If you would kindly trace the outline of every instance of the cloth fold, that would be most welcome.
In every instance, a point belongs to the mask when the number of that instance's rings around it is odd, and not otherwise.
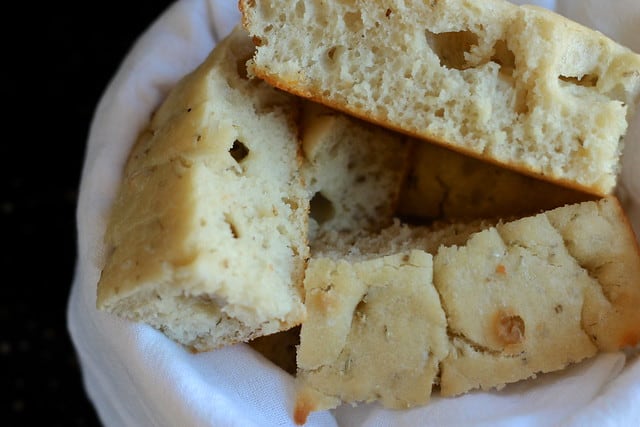
[[[95,309],[96,285],[100,274],[102,238],[110,205],[114,197],[126,157],[138,133],[146,123],[151,113],[180,78],[201,63],[215,45],[240,20],[236,0],[178,0],[165,11],[136,41],[106,89],[96,109],[88,138],[77,209],[78,259],[67,310],[69,332],[80,362],[86,391],[104,426],[237,426],[292,425],[293,379],[248,346],[242,344],[207,353],[192,354],[149,326],[124,321]],[[309,417],[308,426],[520,426],[554,425],[571,426],[615,426],[640,425],[640,360],[617,353],[602,355],[561,372],[541,376],[537,379],[512,385],[499,392],[476,392],[452,399],[434,397],[429,406],[403,411],[389,411],[376,404],[354,406],[344,405],[335,410],[315,413]],[[635,0],[620,0],[604,3],[593,0],[535,1],[600,31],[630,47],[640,50],[640,4]],[[632,167],[640,158],[640,117],[636,117],[630,129],[623,161],[622,183],[625,190],[624,204],[638,232],[640,228],[640,169]]]

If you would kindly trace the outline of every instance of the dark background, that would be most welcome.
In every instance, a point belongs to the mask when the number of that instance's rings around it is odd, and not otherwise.
[[[45,425],[50,426],[99,426],[98,418],[84,391],[79,368],[66,326],[66,309],[76,256],[75,209],[85,144],[94,110],[110,79],[136,39],[172,2],[168,0],[114,0],[106,2],[20,2],[23,6],[3,5],[2,48],[0,52],[0,101],[4,107],[0,147],[0,232],[2,242],[0,292],[0,376],[3,388],[1,422],[3,426]]]

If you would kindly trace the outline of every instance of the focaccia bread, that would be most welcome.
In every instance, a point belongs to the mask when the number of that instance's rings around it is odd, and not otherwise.
[[[250,72],[277,87],[382,125],[533,176],[600,195],[610,194],[616,185],[623,139],[640,93],[640,56],[599,33],[542,8],[515,5],[505,0],[395,0],[302,2],[289,0],[239,0],[243,24],[256,42],[256,53],[249,66]]]
[[[309,242],[313,246],[318,236],[333,235],[340,241],[345,234],[354,235],[363,232],[376,232],[389,226],[393,222],[399,195],[408,168],[411,143],[405,136],[376,126],[312,102],[302,102],[301,107],[302,115],[299,128],[303,158],[301,173],[305,181],[310,201],[309,224]],[[253,348],[282,369],[296,375],[296,347],[299,343],[300,328],[296,327],[289,330],[256,338],[248,343]],[[319,240],[326,242],[326,237]]]
[[[107,258],[98,287],[98,307],[132,320],[147,322],[193,350],[203,351],[238,342],[245,342],[299,325],[305,312],[300,293],[301,282],[308,253],[307,234],[315,235],[320,230],[378,230],[391,224],[407,168],[410,145],[406,137],[311,102],[304,101],[247,76],[245,67],[253,47],[247,33],[238,26],[211,54],[199,68],[179,82],[153,116],[130,155],[105,236]],[[286,349],[274,349],[281,335],[259,341],[256,346],[274,355],[286,365]]]
[[[341,403],[379,400],[387,407],[414,406],[427,402],[434,387],[444,396],[453,396],[477,389],[494,389],[547,372],[557,371],[603,351],[613,351],[640,343],[640,254],[634,234],[616,198],[611,197],[564,206],[533,216],[493,225],[471,223],[467,230],[462,223],[435,230],[396,223],[379,235],[356,236],[350,245],[327,245],[311,254],[304,283],[308,316],[301,329],[301,341],[297,356],[299,389],[294,417],[301,424],[310,412],[335,407]],[[438,372],[424,370],[437,365]]]
[[[348,258],[317,257],[310,260],[305,280],[306,302],[309,318],[303,323],[297,357],[298,373],[297,380],[301,386],[297,394],[294,420],[303,425],[309,412],[336,407],[342,402],[351,402],[379,400],[387,407],[401,409],[427,403],[431,394],[431,386],[438,372],[438,364],[448,353],[445,316],[432,281],[432,255],[420,250],[411,250],[378,257],[359,256]]]
[[[302,172],[310,193],[310,241],[318,233],[329,230],[344,231],[354,231],[359,230],[376,231],[390,225],[395,214],[400,191],[409,167],[410,140],[402,135],[365,122],[312,102],[304,102],[303,107],[303,117],[301,127],[301,143],[305,161],[302,167]]]
[[[97,307],[125,318],[148,323],[194,351],[203,351],[288,329],[301,323],[305,316],[302,294],[302,281],[308,252],[307,235],[308,196],[299,169],[301,163],[297,130],[297,102],[291,95],[279,91],[260,81],[247,79],[245,64],[254,48],[242,28],[236,28],[197,69],[180,81],[157,111],[130,154],[105,233],[106,260],[97,289]]]
[[[417,143],[413,147],[407,178],[401,190],[396,214],[410,221],[441,220],[467,221],[478,218],[506,217],[531,215],[565,205],[595,199],[592,195],[547,182],[482,161],[433,144]]]

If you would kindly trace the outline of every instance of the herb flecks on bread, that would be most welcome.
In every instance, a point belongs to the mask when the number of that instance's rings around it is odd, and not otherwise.
[[[204,63],[177,85],[156,113],[136,144],[127,162],[122,183],[113,206],[105,237],[107,257],[98,286],[97,307],[132,320],[146,322],[195,351],[209,350],[294,327],[304,319],[302,281],[308,250],[306,235],[308,203],[307,192],[299,172],[300,162],[297,132],[297,100],[261,82],[248,79],[242,69],[253,48],[246,34],[239,28],[216,47]]]
[[[427,403],[437,374],[439,364],[448,352],[445,316],[432,281],[432,256],[424,251],[413,250],[374,258],[335,259],[319,257],[310,260],[305,280],[306,300],[309,316],[301,328],[301,343],[297,352],[298,380],[301,384],[296,406],[297,422],[307,418],[302,414],[309,409],[315,410],[332,408],[343,402],[371,401],[380,400],[386,407],[402,409]]]
[[[505,0],[361,1],[336,0],[320,2],[305,2],[290,0],[241,0],[242,22],[257,43],[257,51],[248,68],[251,73],[286,91],[317,101],[359,117],[540,178],[600,195],[610,194],[616,185],[624,135],[640,94],[640,56],[599,33],[542,8],[515,5]]]
[[[305,264],[308,255],[307,234],[327,230],[375,230],[391,224],[407,168],[410,145],[403,136],[314,103],[306,102],[246,75],[246,60],[252,56],[253,45],[244,30],[238,26],[193,73],[180,80],[154,115],[130,154],[105,237],[108,255],[98,287],[98,307],[132,320],[147,322],[193,350],[203,351],[291,329],[304,320],[301,290]],[[278,337],[256,341],[256,347],[279,360],[287,360],[268,348]]]
[[[439,147],[406,135],[420,133],[403,125],[420,121],[419,130],[444,132],[450,146],[464,139],[470,146],[452,148],[559,183],[603,194],[612,190],[628,112],[637,93],[636,55],[600,36],[547,12],[490,1],[467,0],[464,4],[478,7],[474,13],[447,14],[459,9],[460,0],[408,4],[418,12],[404,15],[393,1],[380,17],[374,2],[360,2],[361,9],[342,14],[353,2],[297,2],[298,8],[280,8],[276,22],[320,17],[324,11],[360,41],[328,48],[320,62],[299,72],[295,60],[280,64],[263,80],[251,76],[265,71],[265,51],[286,28],[264,27],[257,52],[248,33],[238,26],[196,70],[178,82],[142,132],[127,161],[105,233],[106,260],[97,289],[97,307],[130,320],[146,322],[195,352],[245,341],[288,372],[296,371],[299,385],[293,419],[302,424],[311,412],[341,404],[380,400],[385,407],[406,408],[427,403],[435,386],[444,397],[479,389],[494,389],[575,363],[603,351],[614,351],[640,343],[640,257],[636,240],[616,197],[587,195],[537,181]],[[425,18],[427,33],[403,32],[396,61],[419,44],[430,59],[422,62],[409,58],[412,68],[392,77],[376,60],[388,46],[381,39],[390,28],[369,17],[399,21],[408,28]],[[317,69],[332,70],[321,95],[295,87]],[[285,1],[242,0],[245,26],[250,26],[256,10],[272,18],[269,5]],[[511,194],[548,191],[554,195],[513,206],[507,199],[492,203],[504,188]],[[429,220],[435,204],[439,221],[427,226],[407,225],[395,216],[407,215]],[[529,36],[547,48],[546,59],[521,52]],[[434,77],[439,97],[421,88],[412,99],[418,76]],[[570,67],[551,83],[540,83],[550,66]],[[358,54],[357,67],[333,80],[335,71],[349,65]],[[581,46],[596,52],[591,61],[573,51]],[[473,199],[464,189],[489,202],[470,211]],[[299,30],[291,47],[294,54],[307,35]],[[351,97],[347,108],[330,97],[342,93]],[[363,69],[369,80],[347,81]],[[549,35],[567,36],[558,46],[548,40]],[[447,190],[445,195],[430,190],[434,181]],[[345,110],[354,116],[317,104],[314,100]],[[531,29],[528,36],[518,36],[521,25]],[[433,8],[427,19],[419,8]],[[368,96],[380,90],[370,105]],[[330,24],[321,31],[336,32]],[[408,187],[414,177],[420,185]],[[321,30],[311,26],[310,36]]]
[[[635,237],[616,198],[608,198],[575,204],[509,222],[457,224],[434,229],[404,225],[398,222],[379,234],[348,236],[337,245],[336,234],[326,234],[327,242],[314,246],[304,282],[308,317],[302,326],[298,358],[299,391],[296,410],[297,420],[304,420],[309,412],[336,407],[343,402],[353,403],[380,400],[384,406],[394,408],[426,404],[435,385],[443,396],[458,395],[476,389],[494,389],[547,372],[557,371],[603,351],[614,351],[639,342],[640,323],[640,258]]]

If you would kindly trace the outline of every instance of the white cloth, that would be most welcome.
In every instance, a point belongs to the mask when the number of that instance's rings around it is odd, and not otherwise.
[[[86,390],[105,426],[239,426],[292,425],[293,379],[244,344],[200,354],[191,354],[149,326],[124,321],[94,308],[106,215],[115,194],[121,168],[138,132],[174,83],[203,60],[220,38],[225,36],[238,21],[237,0],[179,0],[168,9],[136,42],[107,88],[96,110],[89,137],[81,182],[77,215],[79,256],[68,307],[68,327],[80,361]],[[626,360],[621,353],[602,355],[561,372],[541,376],[536,380],[519,383],[499,392],[476,392],[452,399],[434,398],[428,406],[404,411],[388,411],[374,403],[355,407],[345,405],[335,410],[315,413],[310,416],[307,426],[510,426],[640,426],[640,359]],[[633,0],[601,1],[557,0],[559,11],[640,50],[640,2]],[[627,209],[632,216],[637,230],[640,223],[640,168],[630,167],[640,159],[638,119],[628,135],[622,180],[631,196]],[[554,9],[555,1],[538,1],[539,5]]]

